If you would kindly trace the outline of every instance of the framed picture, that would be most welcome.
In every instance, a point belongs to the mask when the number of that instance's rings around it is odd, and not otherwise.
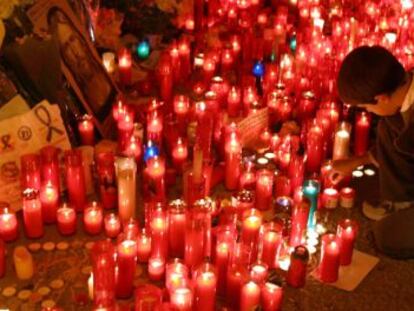
[[[76,15],[75,15],[70,6],[65,0],[38,0],[34,6],[30,8],[27,14],[33,23],[35,33],[42,35],[48,34],[52,36],[59,48],[60,53],[62,70],[67,80],[87,112],[94,117],[97,127],[104,136],[107,136],[110,126],[110,116],[111,106],[116,96],[119,92],[115,84],[104,68],[100,58]]]

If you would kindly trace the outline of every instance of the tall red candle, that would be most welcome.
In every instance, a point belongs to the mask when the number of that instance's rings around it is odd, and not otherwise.
[[[120,241],[117,246],[117,258],[116,281],[116,296],[119,298],[127,298],[132,295],[133,287],[133,282],[135,274],[136,267],[137,253],[137,244],[135,240],[130,239],[126,238],[126,239]]]
[[[292,211],[291,222],[291,229],[289,241],[289,244],[291,247],[295,247],[299,245],[303,242],[304,235],[306,231],[310,208],[310,201],[306,198],[302,198],[302,200],[297,203],[296,201]]]
[[[323,133],[322,128],[318,125],[314,123],[310,127],[307,133],[306,140],[306,170],[311,173],[317,172],[320,168],[323,158],[324,152],[324,148]]]
[[[204,263],[194,271],[194,306],[195,310],[204,311],[215,311],[216,294],[217,282],[217,278],[214,266],[209,263]]]
[[[60,234],[65,235],[70,235],[76,232],[76,212],[73,208],[69,208],[65,203],[57,210],[57,227]]]
[[[371,119],[370,115],[367,112],[364,111],[360,112],[356,115],[355,123],[354,144],[354,155],[357,156],[361,156],[365,154],[368,148],[369,134]]]
[[[86,188],[84,176],[84,172],[82,164],[82,156],[80,150],[66,150],[65,153],[66,184],[67,185],[69,201],[72,206],[74,206],[77,212],[83,211],[86,201]]]
[[[232,190],[237,189],[241,168],[241,157],[242,147],[240,142],[236,135],[236,133],[232,133],[225,143],[225,185],[227,189]]]
[[[41,172],[41,176],[43,183],[51,183],[57,190],[58,194],[60,194],[60,178],[59,161],[58,157],[59,149],[53,146],[49,145],[40,149]]]
[[[154,257],[166,259],[168,252],[168,239],[167,235],[168,231],[168,225],[166,216],[164,211],[160,207],[152,213],[150,226],[151,230],[151,256]]]
[[[358,225],[356,221],[349,219],[344,219],[338,223],[337,234],[340,250],[340,265],[347,265],[351,264],[352,260],[353,251],[356,238],[358,229]]]
[[[274,268],[277,254],[282,242],[282,235],[281,228],[274,223],[268,223],[263,226],[263,230],[261,238],[262,251],[261,256],[261,260],[267,264],[269,268]]]
[[[337,281],[338,277],[340,261],[340,250],[338,241],[337,237],[333,234],[326,234],[322,236],[321,256],[319,268],[319,274],[321,281],[328,283],[332,283]]]
[[[93,299],[95,307],[104,308],[112,308],[115,304],[115,274],[114,247],[111,242],[107,240],[95,242],[91,251],[91,256],[93,279]]]
[[[168,228],[169,252],[168,252],[170,256],[184,258],[185,240],[186,219],[187,217],[185,208],[186,206],[184,200],[174,200],[169,204],[168,213]]]
[[[41,203],[39,199],[39,191],[35,189],[27,189],[23,191],[23,219],[25,228],[26,236],[29,238],[40,238],[44,233],[42,213]]]
[[[248,273],[246,267],[238,264],[232,264],[228,269],[227,275],[226,286],[226,297],[229,304],[235,310],[239,310],[240,306],[241,294],[241,290],[248,277]]]
[[[188,155],[188,150],[186,142],[180,137],[179,137],[172,151],[172,157],[175,168],[179,171],[183,171],[183,165],[187,159]]]
[[[121,151],[125,150],[133,134],[134,125],[133,122],[133,118],[132,114],[128,113],[125,116],[117,121],[118,139],[118,147],[120,151]]]
[[[40,190],[39,198],[42,206],[42,216],[45,223],[54,223],[56,220],[56,215],[57,209],[59,202],[59,196],[57,188],[52,185],[51,183],[47,183],[42,186]]]
[[[27,188],[35,189],[40,190],[41,185],[40,164],[40,160],[38,155],[34,154],[26,154],[21,157],[21,189],[23,190]]]
[[[155,202],[165,202],[165,186],[164,182],[165,168],[165,159],[159,156],[155,156],[150,158],[147,162],[147,166],[145,170],[145,176],[147,176],[147,181],[149,189],[148,190],[151,197]]]
[[[117,194],[115,168],[114,162],[115,160],[114,154],[111,152],[101,152],[96,155],[96,164],[97,176],[99,191],[100,199],[104,208],[107,209],[112,209],[116,207],[117,199],[118,199]]]

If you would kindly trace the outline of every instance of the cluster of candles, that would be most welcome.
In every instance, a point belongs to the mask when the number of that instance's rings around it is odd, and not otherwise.
[[[273,13],[256,0],[230,1],[212,1],[194,0],[194,15],[184,22],[185,29],[197,33],[194,43],[186,33],[161,53],[155,73],[159,97],[150,101],[144,114],[120,96],[113,105],[112,114],[117,130],[117,152],[100,151],[91,158],[85,148],[64,151],[62,166],[57,148],[49,146],[40,150],[40,154],[24,155],[21,160],[23,199],[23,219],[26,237],[41,238],[45,224],[55,223],[61,235],[70,235],[76,233],[76,220],[80,214],[87,234],[96,235],[104,232],[108,238],[117,239],[115,244],[109,240],[96,242],[91,255],[94,305],[99,308],[112,308],[116,298],[128,298],[135,295],[135,310],[214,310],[217,296],[225,297],[226,302],[233,310],[249,310],[260,304],[265,311],[281,309],[282,287],[268,281],[269,269],[281,268],[287,270],[286,282],[293,287],[304,287],[309,257],[319,253],[318,275],[323,282],[336,282],[340,265],[351,264],[358,225],[351,219],[340,220],[334,233],[327,233],[317,221],[318,210],[353,207],[355,191],[348,186],[350,177],[335,184],[330,177],[332,169],[331,160],[364,155],[368,147],[371,116],[363,110],[355,113],[336,99],[334,83],[340,61],[354,47],[364,44],[381,44],[392,50],[407,67],[414,64],[414,51],[408,26],[413,18],[411,1],[405,0],[389,6],[387,1],[329,1],[324,4],[317,0],[277,2]],[[268,121],[261,130],[254,152],[246,147],[237,126],[239,120],[263,110],[267,109]],[[124,48],[118,52],[118,81],[124,87],[133,87],[131,50]],[[0,214],[0,237],[7,242],[16,240],[18,222],[15,215],[4,208]],[[82,145],[94,146],[94,121],[86,115],[80,120],[78,129]],[[148,264],[148,277],[158,285],[164,284],[165,290],[151,283],[134,287],[134,274],[138,262]],[[202,40],[212,26],[223,25],[228,31],[208,44]],[[232,200],[210,199],[214,186],[222,181]],[[182,183],[182,199],[168,201],[168,188],[178,181]],[[105,53],[103,62],[109,73],[116,71],[115,54]],[[146,40],[135,48],[143,60],[151,52]],[[0,274],[4,274],[4,243],[0,241]],[[263,215],[271,210],[277,215],[273,221],[265,221]],[[144,206],[144,219],[137,218],[137,206]],[[95,191],[99,200],[88,202],[87,196]],[[62,202],[60,195],[66,188],[68,204]],[[138,202],[137,190],[142,192],[143,202]],[[180,93],[186,86],[192,91]],[[399,8],[399,14],[388,14]],[[292,126],[291,119],[299,126]]]

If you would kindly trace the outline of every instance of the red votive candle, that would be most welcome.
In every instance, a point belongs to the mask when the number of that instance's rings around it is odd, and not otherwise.
[[[161,305],[162,301],[163,293],[161,289],[154,285],[150,284],[144,284],[138,286],[135,291],[135,304],[134,311],[150,311],[155,310],[155,308]]]
[[[322,206],[325,208],[329,209],[333,209],[337,207],[338,205],[339,198],[339,194],[337,190],[334,188],[325,188],[322,194],[321,201],[322,199]]]
[[[76,213],[74,209],[68,207],[65,202],[57,211],[57,227],[60,234],[65,235],[70,235],[75,233],[76,229]]]
[[[193,302],[193,294],[191,289],[187,287],[179,287],[181,288],[174,289],[170,294],[170,301],[172,306],[178,311],[190,311],[192,310]]]
[[[132,58],[131,53],[127,48],[123,48],[119,51],[118,56],[119,80],[120,82],[123,86],[127,86],[131,84],[132,78]]]
[[[261,284],[265,282],[268,276],[268,266],[266,263],[259,261],[258,261],[251,266],[250,273],[251,280],[258,284]]]
[[[169,204],[168,215],[168,240],[169,250],[168,252],[170,256],[175,257],[184,258],[185,241],[186,219],[186,203],[182,200],[174,200]]]
[[[16,239],[18,235],[18,224],[16,216],[14,213],[9,212],[7,208],[5,208],[0,215],[0,238],[6,242],[8,242],[12,241]]]
[[[73,206],[77,212],[83,211],[86,201],[86,188],[84,175],[84,171],[82,163],[82,155],[80,150],[66,150],[65,153],[66,184],[67,185],[69,201],[72,206]]]
[[[194,273],[194,309],[201,311],[214,311],[215,309],[216,294],[217,284],[217,278],[216,274],[215,267],[209,263],[203,263]]]
[[[267,210],[270,208],[272,197],[273,188],[274,176],[272,172],[266,169],[262,169],[257,172],[256,185],[256,207],[260,210]]]
[[[159,281],[163,279],[165,272],[165,259],[157,257],[150,257],[148,261],[148,272],[150,280],[157,281]]]
[[[35,189],[27,189],[23,191],[23,219],[25,228],[26,236],[29,238],[40,238],[44,233],[42,213],[41,203],[39,199],[39,191]]]
[[[78,124],[78,130],[81,140],[81,144],[84,145],[88,145],[93,146],[94,144],[94,125],[92,117],[89,115],[85,114],[79,119]]]
[[[168,246],[168,240],[167,233],[168,225],[165,212],[160,208],[153,212],[151,221],[150,225],[151,231],[151,257],[163,258],[163,259],[167,258]]]
[[[109,213],[111,214],[106,215],[104,219],[104,227],[106,236],[110,238],[114,238],[117,237],[121,230],[121,224],[119,216],[113,213]]]
[[[94,200],[86,209],[85,207],[83,219],[85,232],[91,235],[95,235],[100,233],[102,229],[103,219],[103,212],[101,207]]]
[[[369,113],[368,113],[364,111],[357,113],[355,121],[354,147],[354,155],[357,156],[361,156],[365,154],[368,148],[369,134],[371,119]]]
[[[307,266],[309,258],[309,253],[305,246],[300,245],[295,247],[295,248],[291,254],[290,259],[290,263],[288,271],[286,280],[289,285],[296,288],[304,287],[306,280],[306,276]]]
[[[292,211],[291,224],[291,231],[290,235],[289,244],[292,248],[302,244],[304,235],[306,230],[309,216],[310,206],[310,202],[307,198],[303,197],[295,203]]]
[[[188,150],[187,145],[180,136],[172,150],[172,157],[174,165],[177,170],[181,172],[183,170],[183,166],[187,159],[188,154]]]
[[[42,206],[42,213],[43,221],[48,224],[56,222],[56,214],[59,201],[59,195],[58,191],[56,187],[52,185],[53,184],[49,182],[42,186],[40,190],[39,198]]]
[[[232,190],[236,190],[238,186],[239,179],[241,167],[241,157],[242,147],[239,139],[234,132],[228,136],[231,136],[226,140],[225,147],[225,185],[227,189]]]
[[[147,262],[151,254],[151,238],[149,234],[144,227],[139,234],[137,240],[137,253],[138,261],[142,263]]]
[[[268,265],[269,268],[274,268],[277,257],[276,259],[277,254],[282,242],[282,235],[281,228],[276,225],[276,223],[268,223],[263,226],[263,231],[261,239],[262,249],[261,260]]]
[[[243,285],[243,286],[241,290],[240,301],[240,311],[248,311],[252,310],[259,305],[260,305],[260,296],[261,292],[260,287],[259,285],[252,281],[250,281]]]
[[[261,297],[262,307],[264,311],[277,311],[281,310],[282,305],[283,291],[282,287],[279,286],[275,284],[268,282],[261,286]]]
[[[344,219],[338,223],[337,236],[339,241],[340,251],[340,265],[347,265],[351,264],[352,260],[353,251],[358,229],[358,225],[356,221],[349,219]]]
[[[352,208],[354,205],[355,195],[355,191],[354,189],[349,187],[344,187],[346,188],[342,188],[340,192],[340,206],[346,208]]]
[[[119,298],[127,298],[131,296],[133,291],[133,280],[134,280],[137,261],[137,245],[136,241],[125,237],[117,244],[117,258],[116,281],[116,296]]]
[[[336,282],[338,278],[339,269],[340,261],[340,249],[337,237],[333,234],[326,234],[322,236],[321,256],[319,268],[319,275],[322,282],[331,283]]]

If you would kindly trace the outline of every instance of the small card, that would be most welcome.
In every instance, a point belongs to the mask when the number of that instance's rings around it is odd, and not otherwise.
[[[325,284],[330,285],[346,291],[354,291],[376,265],[379,261],[379,258],[362,252],[354,249],[353,257],[351,265],[345,266],[340,267],[338,280],[334,283],[327,283]],[[318,280],[317,269],[312,272],[312,276]]]

